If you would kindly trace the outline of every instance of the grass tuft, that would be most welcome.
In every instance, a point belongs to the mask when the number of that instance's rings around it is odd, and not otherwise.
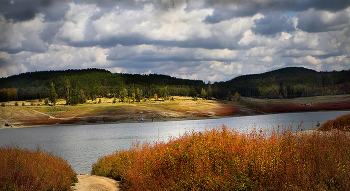
[[[203,132],[188,132],[176,139],[170,139],[169,143],[157,142],[152,145],[135,143],[130,150],[118,151],[114,154],[100,158],[97,163],[93,165],[92,174],[109,177],[122,181],[123,189],[128,190],[350,190],[350,144],[350,140],[345,134],[340,132],[334,133],[329,136],[322,136],[321,134],[307,135],[299,137],[293,136],[290,130],[279,132],[253,131],[249,133],[239,133],[234,130],[229,130],[224,124],[221,130],[214,129]]]

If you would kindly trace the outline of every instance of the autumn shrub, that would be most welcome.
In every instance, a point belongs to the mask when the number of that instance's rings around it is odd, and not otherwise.
[[[172,138],[167,143],[159,142],[152,144],[142,144],[137,143],[129,150],[118,151],[114,154],[100,158],[97,163],[93,165],[92,174],[111,177],[122,181],[123,189],[128,190],[350,190],[350,151],[350,140],[344,133],[338,132],[325,137],[320,134],[294,136],[289,129],[282,132],[253,131],[249,133],[239,133],[224,126],[220,129],[213,129],[202,132],[188,132],[176,139]]]
[[[32,191],[51,190],[70,190],[71,183],[77,182],[77,178],[76,174],[68,163],[61,158],[57,157],[50,153],[47,153],[39,149],[33,150],[21,149],[15,146],[6,146],[0,148],[0,190]]]
[[[346,115],[339,117],[334,120],[333,120],[328,121],[322,125],[319,129],[319,130],[324,131],[333,130],[331,129],[336,129],[346,131],[350,131],[350,114]]]

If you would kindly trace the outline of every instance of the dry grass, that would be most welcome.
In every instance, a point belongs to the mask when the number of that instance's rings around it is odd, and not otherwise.
[[[177,139],[171,139],[168,143],[158,142],[153,145],[147,144],[135,144],[129,151],[118,151],[114,154],[100,158],[93,166],[92,174],[110,177],[122,180],[122,185],[125,190],[350,190],[350,139],[342,133],[334,133],[327,137],[316,134],[305,136],[292,136],[291,132],[287,130],[282,133],[276,132],[262,132],[255,131],[245,134],[241,134],[233,130],[228,130],[224,125],[221,130],[214,129],[203,132],[189,132]]]
[[[3,190],[30,191],[53,190],[70,190],[70,186],[78,180],[76,174],[66,161],[49,153],[46,153],[38,149],[34,151],[23,149],[13,146],[11,147],[8,146],[0,148],[0,189]]]

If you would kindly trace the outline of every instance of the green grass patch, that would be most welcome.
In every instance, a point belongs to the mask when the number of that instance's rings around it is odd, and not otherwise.
[[[168,143],[158,142],[152,145],[147,143],[142,145],[137,143],[129,150],[118,151],[114,154],[102,157],[93,165],[92,174],[110,177],[122,181],[123,189],[128,190],[350,190],[350,139],[343,133],[334,133],[328,137],[317,134],[299,137],[293,136],[291,132],[286,130],[281,133],[277,132],[261,132],[253,131],[249,133],[239,133],[234,130],[228,130],[224,125],[221,130],[214,129],[203,132],[189,132],[176,139],[170,139]]]
[[[61,158],[57,157],[50,153],[47,153],[39,149],[33,151],[25,149],[21,149],[15,146],[0,147],[0,190],[28,191],[55,190],[70,190],[71,183],[77,182],[77,178],[76,174],[68,163]]]

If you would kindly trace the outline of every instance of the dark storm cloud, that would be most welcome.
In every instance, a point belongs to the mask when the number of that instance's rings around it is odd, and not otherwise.
[[[298,28],[311,33],[320,32],[339,30],[343,30],[342,29],[350,26],[350,19],[346,10],[340,12],[334,13],[329,13],[322,11],[317,11],[312,9],[308,11],[302,12],[298,14],[299,21],[297,27]]]
[[[41,39],[49,44],[52,44],[55,36],[61,27],[62,27],[63,23],[57,22],[51,22],[53,23],[48,23],[48,26],[42,31],[40,35]]]
[[[269,14],[269,15],[263,18],[254,20],[255,26],[251,28],[253,32],[264,35],[273,35],[279,32],[285,31],[286,32],[291,32],[296,30],[293,22],[290,17],[283,15],[279,17],[277,15],[273,15]]]
[[[63,18],[64,14],[69,8],[68,3],[73,3],[73,1],[69,0],[8,0],[0,0],[0,13],[7,19],[11,19],[17,22],[23,21],[27,21],[33,19],[36,15],[41,13],[45,15],[45,19],[49,21],[57,21]],[[145,1],[139,2],[132,0],[78,0],[74,3],[80,4],[95,4],[102,9],[110,10],[117,6],[123,7],[125,9],[142,9],[144,4],[150,1]]]
[[[232,0],[208,0],[207,5],[215,9],[212,15],[207,16],[204,22],[209,23],[216,23],[220,22],[224,20],[228,20],[234,17],[239,17],[252,16],[258,13],[266,13],[272,11],[291,11],[298,12],[307,10],[313,8],[317,10],[324,10],[334,12],[339,11],[345,9],[350,6],[350,1],[346,0],[266,0],[262,1],[258,0],[254,1]],[[235,6],[238,8],[234,9],[230,8],[230,6]]]
[[[251,7],[242,6],[239,10],[234,10],[234,11],[223,7],[215,8],[212,15],[208,15],[205,19],[204,22],[209,24],[209,23],[213,24],[221,22],[221,21],[228,20],[235,17],[244,17],[254,15],[258,12],[258,10]]]
[[[0,12],[6,19],[10,19],[16,21],[27,21],[33,19],[37,14],[42,13],[45,15],[47,20],[55,21],[59,20],[63,17],[65,12],[69,7],[67,3],[69,1],[61,0],[63,1],[45,0],[12,0],[14,1],[8,0],[2,0],[0,3]]]

